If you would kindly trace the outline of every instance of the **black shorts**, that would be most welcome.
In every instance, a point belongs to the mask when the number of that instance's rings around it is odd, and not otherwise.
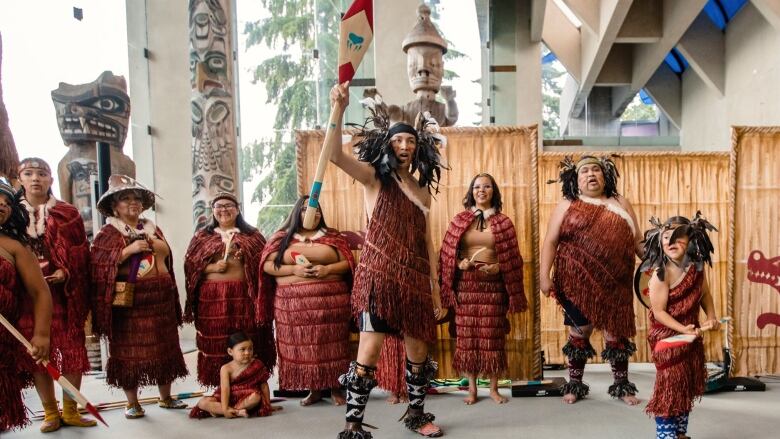
[[[557,296],[558,302],[565,312],[564,313],[564,325],[569,326],[578,326],[580,327],[589,325],[591,323],[586,316],[562,293],[558,291]]]
[[[388,334],[400,334],[399,330],[391,326],[387,321],[368,311],[363,311],[358,318],[358,325],[361,332],[374,332]]]

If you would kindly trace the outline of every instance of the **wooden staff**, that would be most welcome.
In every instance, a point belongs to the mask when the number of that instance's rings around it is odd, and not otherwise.
[[[57,381],[66,393],[88,411],[89,413],[108,427],[108,425],[101,416],[98,411],[84,396],[78,389],[74,386],[50,363],[46,360],[42,360],[42,364],[55,381]],[[19,342],[23,344],[28,351],[32,353],[33,347],[29,341],[0,313],[0,322]]]
[[[354,76],[356,70],[363,58],[373,38],[373,5],[372,0],[354,0],[347,12],[343,17],[340,24],[340,30],[338,64],[338,83],[342,84],[351,80]],[[331,155],[331,143],[335,143],[333,138],[336,125],[338,121],[341,110],[338,106],[332,110],[323,145],[310,192],[307,208],[303,223],[305,228],[311,229],[315,226],[314,222],[316,211],[319,207],[319,198],[323,182],[325,170]]]

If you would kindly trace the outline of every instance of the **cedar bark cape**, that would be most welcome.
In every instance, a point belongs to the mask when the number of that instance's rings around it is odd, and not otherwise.
[[[0,432],[22,427],[29,423],[22,396],[22,390],[32,383],[31,376],[25,372],[28,368],[19,366],[32,363],[29,355],[11,333],[0,327],[0,391]],[[0,311],[12,324],[16,323],[19,310],[16,267],[0,254]]]
[[[429,257],[426,245],[426,213],[404,194],[396,181],[392,179],[381,187],[370,221],[359,264],[356,270],[352,299],[352,309],[356,316],[364,312],[370,312],[387,321],[389,325],[402,333],[430,343],[436,340],[431,288]]]
[[[702,337],[689,344],[652,353],[652,359],[657,369],[655,385],[652,396],[646,408],[648,414],[667,417],[680,415],[691,411],[695,400],[700,399],[704,392],[707,375]],[[694,264],[691,264],[681,281],[670,288],[667,305],[667,312],[683,325],[693,324],[699,326],[698,316],[702,294],[702,285],[704,273],[696,270]],[[677,334],[677,332],[656,321],[651,310],[649,313],[650,327],[648,334],[648,341],[652,352],[657,342],[663,339]]]
[[[266,400],[262,391],[262,384],[266,383],[270,376],[269,370],[259,359],[253,359],[249,366],[230,382],[230,389],[229,406],[234,408],[242,401],[256,392],[261,398],[261,402],[253,409],[249,411],[250,416],[269,416],[272,412],[270,401]],[[200,419],[210,417],[210,413],[195,406],[190,412],[189,417]],[[221,387],[218,387],[213,395],[217,402],[221,402]]]
[[[577,199],[572,202],[565,215],[561,225],[558,245],[554,265],[554,284],[556,292],[565,296],[589,319],[596,329],[605,330],[618,337],[630,338],[636,334],[633,306],[632,284],[635,255],[634,235],[628,220],[606,207]]]
[[[45,233],[43,237],[43,245],[48,251],[49,263],[54,266],[48,271],[54,272],[57,268],[65,271],[66,279],[63,284],[50,286],[53,294],[64,294],[63,307],[64,322],[61,327],[65,330],[67,339],[83,338],[72,341],[83,344],[84,325],[90,306],[89,293],[89,281],[90,251],[83,221],[78,211],[74,206],[62,201],[57,201],[55,205],[49,209],[45,224]],[[24,326],[31,328],[34,323],[32,313],[24,316],[25,322]],[[26,303],[25,309],[32,309],[32,303]],[[29,302],[30,298],[24,298],[25,302]],[[71,370],[67,366],[64,370]],[[59,314],[56,310],[54,316]]]
[[[265,239],[258,230],[250,234],[236,233],[233,237],[231,244],[232,248],[241,250],[243,260],[246,303],[250,304],[245,308],[246,316],[242,321],[251,322],[248,327],[226,326],[224,321],[218,322],[206,329],[208,333],[225,332],[225,340],[231,330],[243,330],[254,340],[256,355],[271,369],[276,365],[276,353],[273,338],[273,328],[269,325],[256,325],[258,312],[255,308],[257,303],[259,259],[265,245]],[[200,230],[193,236],[185,256],[185,272],[187,297],[184,316],[185,323],[195,323],[197,327],[207,323],[198,320],[198,305],[203,286],[205,269],[215,255],[222,255],[226,247],[219,233]],[[217,385],[220,364],[207,365],[211,372],[206,373],[199,356],[199,378],[204,385]],[[209,316],[228,316],[228,304],[223,304],[222,309],[209,310]],[[218,352],[226,357],[225,343],[220,343],[211,354]],[[223,293],[227,293],[231,282],[225,281],[221,287]],[[198,346],[205,344],[202,338]],[[206,375],[213,378],[203,380]],[[220,319],[208,319],[213,322]]]
[[[527,310],[528,304],[524,293],[523,274],[523,260],[520,254],[514,225],[508,217],[500,212],[489,217],[490,228],[494,236],[500,271],[509,299],[509,312],[522,312]],[[471,225],[475,219],[474,213],[469,209],[456,215],[450,224],[444,238],[440,252],[439,261],[439,275],[441,290],[442,305],[446,307],[452,307],[456,306],[458,267],[458,250],[461,238]]]
[[[114,297],[114,290],[122,251],[127,244],[122,234],[114,227],[110,225],[105,225],[96,236],[92,244],[91,253],[91,277],[93,288],[93,325],[95,333],[102,336],[111,337],[112,309],[112,304]],[[175,305],[175,318],[178,326],[183,323],[178,291],[175,287],[175,279],[172,264],[172,252],[164,261],[174,285]],[[166,241],[161,230],[156,227],[156,234],[161,240]]]
[[[264,271],[263,267],[270,254],[277,252],[280,248],[281,242],[287,234],[285,230],[280,230],[270,237],[269,241],[264,248],[258,264],[260,274],[259,293],[256,298],[256,317],[261,325],[269,324],[273,321],[274,315],[274,299],[277,285],[274,276],[268,274]],[[342,254],[346,256],[350,266],[350,271],[344,274],[343,280],[352,288],[352,274],[355,268],[355,260],[347,242],[336,229],[328,228],[324,236],[317,240],[318,243],[328,245],[335,248]]]

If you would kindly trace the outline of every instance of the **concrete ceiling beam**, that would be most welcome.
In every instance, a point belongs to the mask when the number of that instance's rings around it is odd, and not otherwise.
[[[764,17],[776,30],[780,31],[780,0],[751,0],[751,2],[759,11]]]
[[[659,68],[665,57],[678,42],[702,10],[708,0],[657,0],[663,2],[661,16],[663,32],[661,39],[655,43],[635,45],[634,50],[631,87],[613,91],[612,98],[613,115],[620,116],[639,90],[644,87]]]
[[[581,57],[581,39],[580,30],[571,23],[558,6],[552,0],[548,0],[545,8],[544,21],[542,31],[542,38],[549,49],[553,52],[569,73],[578,82],[580,82],[582,68]]]
[[[646,84],[644,88],[648,95],[652,97],[659,109],[661,109],[671,122],[679,129],[681,128],[682,108],[682,100],[681,81],[677,74],[666,64],[662,63]]]
[[[616,43],[654,43],[660,40],[662,36],[662,17],[661,10],[662,2],[659,0],[634,0],[616,38]]]
[[[600,34],[600,6],[601,0],[562,0],[570,10],[591,33]]]
[[[628,44],[614,44],[595,82],[595,86],[627,86],[631,84],[632,74],[631,76],[633,50],[632,46]]]
[[[531,0],[530,40],[536,44],[541,41],[542,37],[546,6],[547,0]]]
[[[725,34],[710,21],[705,12],[702,11],[677,44],[677,48],[688,61],[690,66],[707,85],[721,97],[725,95]]]
[[[595,85],[605,63],[612,49],[618,33],[634,0],[602,0],[599,4],[600,27],[602,31],[598,34],[588,31],[582,33],[582,70],[579,91],[573,96],[574,100],[570,106],[572,117],[580,117],[592,89]]]

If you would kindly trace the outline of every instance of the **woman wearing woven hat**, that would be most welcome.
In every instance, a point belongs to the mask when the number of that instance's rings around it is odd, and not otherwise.
[[[463,400],[468,406],[477,402],[477,376],[488,376],[490,380],[490,397],[499,404],[507,402],[507,398],[498,393],[498,377],[508,369],[505,347],[505,337],[509,330],[506,312],[519,312],[527,310],[527,300],[524,294],[523,281],[523,262],[519,250],[515,229],[511,220],[501,212],[502,206],[501,193],[491,174],[482,173],[473,177],[463,201],[465,210],[455,216],[447,229],[440,251],[439,268],[443,306],[455,308],[456,348],[453,360],[453,368],[469,377],[469,395]]]
[[[182,313],[173,273],[171,251],[160,229],[150,220],[139,218],[142,212],[154,206],[155,194],[125,175],[112,175],[109,180],[109,188],[98,202],[97,208],[108,220],[93,241],[91,274],[95,297],[95,332],[108,338],[110,344],[106,383],[122,388],[128,399],[125,415],[128,419],[144,417],[144,411],[138,402],[138,386],[157,385],[160,393],[159,407],[171,409],[187,408],[185,403],[170,398],[171,381],[187,376],[187,371],[179,344],[177,326],[182,323]]]
[[[309,390],[310,394],[300,404],[307,406],[322,400],[322,390],[330,388],[334,404],[341,405],[345,403],[337,378],[349,364],[350,358],[349,344],[350,298],[354,260],[348,244],[337,230],[328,228],[319,210],[315,218],[315,228],[305,230],[303,223],[308,195],[299,198],[283,226],[269,240],[260,259],[264,269],[260,284],[260,299],[271,306],[261,316],[275,320],[279,360],[279,387],[288,390]]]
[[[84,327],[89,307],[88,295],[89,275],[89,244],[86,236],[84,223],[77,209],[68,203],[56,199],[51,190],[53,179],[49,165],[40,158],[26,158],[20,162],[19,173],[21,204],[28,212],[29,219],[26,229],[28,242],[36,257],[51,291],[53,306],[51,337],[52,362],[76,388],[80,387],[82,374],[90,369],[86,351]],[[77,402],[63,391],[63,408],[61,416],[51,375],[36,367],[33,371],[35,386],[42,403],[45,415],[40,429],[43,433],[58,430],[62,424],[81,427],[92,427],[96,425],[96,420],[81,417],[77,409]],[[23,300],[23,309],[19,324],[21,331],[28,339],[34,333],[34,316],[32,304],[29,300]]]
[[[39,268],[35,255],[26,247],[27,239],[25,232],[27,224],[24,211],[17,201],[13,187],[0,180],[0,313],[13,324],[16,322],[20,309],[18,290],[23,289],[32,300],[34,313],[34,328],[31,343],[33,347],[32,356],[37,361],[48,359],[49,353],[52,306],[49,290]],[[30,355],[6,328],[0,328],[0,432],[23,426],[28,422],[22,396],[22,389],[30,384],[29,374],[19,372],[29,367],[25,366],[31,363]]]
[[[608,393],[632,406],[638,404],[636,386],[628,380],[628,359],[637,350],[630,338],[636,335],[633,306],[632,284],[635,255],[643,255],[642,238],[631,203],[617,192],[618,173],[614,162],[608,157],[583,156],[576,164],[569,156],[561,163],[560,179],[564,200],[558,203],[551,216],[542,249],[540,265],[540,289],[547,297],[552,293],[564,310],[564,324],[569,327],[569,339],[562,352],[568,357],[570,381],[563,386],[563,402],[571,404],[587,395],[590,387],[582,381],[585,363],[596,353],[589,339],[594,328],[604,331],[605,343],[602,358],[611,364],[614,382],[609,388]],[[555,274],[551,279],[553,263]]]
[[[266,367],[271,371],[276,361],[271,326],[258,327],[254,308],[257,289],[259,258],[266,240],[259,231],[244,220],[240,211],[238,199],[231,193],[223,192],[216,195],[211,202],[213,214],[211,220],[205,228],[195,233],[189,245],[185,258],[185,270],[187,297],[184,320],[195,324],[198,350],[198,380],[203,386],[215,387],[220,384],[220,367],[231,359],[224,348],[227,338],[237,331],[242,331],[251,338],[255,347],[255,352]]]

